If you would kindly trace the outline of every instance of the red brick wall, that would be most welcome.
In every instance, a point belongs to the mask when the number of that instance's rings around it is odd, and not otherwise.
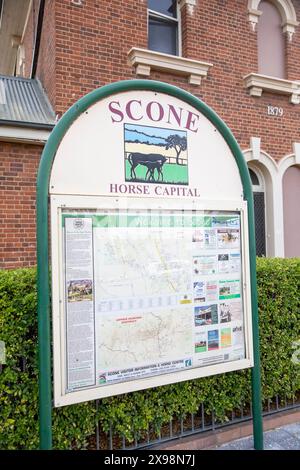
[[[186,79],[172,74],[153,72],[150,79],[165,81],[183,88],[201,98],[220,115],[232,130],[242,148],[248,148],[251,136],[262,137],[261,147],[277,160],[292,152],[292,143],[299,140],[300,105],[291,105],[287,97],[264,92],[261,98],[250,97],[243,83],[243,77],[252,72],[257,72],[257,33],[252,31],[247,12],[247,0],[198,0],[192,16],[184,8],[182,12],[183,56],[214,63],[207,78],[202,80],[201,86],[189,86]],[[76,6],[69,0],[46,0],[45,13],[37,72],[37,76],[42,82],[56,113],[62,114],[78,99],[93,89],[115,81],[136,78],[134,71],[128,64],[127,57],[131,47],[147,48],[147,0],[82,0],[82,6]],[[2,196],[1,205],[5,222],[2,227],[1,249],[0,260],[4,266],[23,265],[33,263],[35,255],[33,241],[34,176],[41,148],[6,144],[2,148],[3,158],[1,162],[5,186],[1,186]],[[298,79],[300,75],[300,25],[291,42],[286,41],[287,79]],[[284,116],[279,118],[267,115],[267,108],[269,104],[283,108]],[[300,2],[292,0],[299,20],[300,18]],[[17,219],[19,213],[30,231]],[[30,44],[30,29],[34,27],[29,25],[27,40]]]
[[[47,0],[45,3],[44,17],[41,38],[37,69],[36,75],[40,80],[53,107],[55,109],[56,91],[56,53],[55,46],[56,48],[55,19],[55,0]]]
[[[35,265],[36,253],[35,218],[35,196],[36,174],[42,148],[40,146],[20,144],[6,143],[0,142],[0,218],[1,222],[0,229],[0,269]]]
[[[182,87],[204,100],[222,117],[232,130],[243,148],[248,148],[250,136],[260,136],[262,140],[262,148],[277,160],[292,152],[292,142],[299,140],[297,123],[300,116],[299,106],[290,104],[287,97],[264,92],[261,98],[250,97],[248,91],[244,88],[243,77],[251,72],[257,72],[257,33],[252,31],[248,18],[246,0],[237,4],[236,0],[199,0],[193,14],[189,15],[184,7],[182,11],[182,50],[185,57],[212,62],[214,66],[209,72],[209,76],[203,80],[201,86],[189,86],[186,79],[162,73],[152,73],[150,78],[169,82]],[[45,12],[37,74],[43,85],[56,112],[61,115],[79,98],[95,88],[114,81],[135,78],[135,74],[127,61],[128,52],[132,46],[147,48],[147,0],[82,0],[82,5],[77,6],[66,0],[46,0]],[[298,27],[291,43],[286,38],[287,79],[295,79],[299,78],[300,58],[300,31]],[[26,70],[29,71],[30,46],[38,9],[38,0],[34,0],[32,13],[24,40],[28,45],[26,49]],[[281,119],[267,115],[267,104],[283,107],[284,115]],[[293,1],[296,11],[300,19],[300,2]]]
[[[130,0],[125,1],[119,0],[84,0],[82,6],[77,6],[63,0],[56,0],[56,52],[57,56],[56,81],[56,112],[62,113],[79,98],[90,91],[105,84],[123,79],[134,78],[131,68],[127,65],[127,54],[132,46],[147,47],[147,3],[143,0],[136,1]]]
[[[259,136],[262,140],[262,148],[277,160],[292,152],[292,142],[299,141],[298,125],[300,114],[300,106],[290,104],[288,97],[266,93],[260,98],[250,97],[248,91],[244,88],[243,77],[249,73],[257,71],[257,33],[252,31],[247,14],[247,1],[226,0],[199,0],[192,16],[188,14],[185,7],[182,12],[182,21],[183,55],[193,59],[212,62],[214,66],[210,69],[208,77],[202,81],[201,86],[189,86],[186,79],[172,75],[156,72],[151,74],[151,79],[166,81],[181,87],[201,98],[219,114],[233,131],[242,148],[249,148],[250,136]],[[82,6],[73,5],[70,0],[46,0],[46,7],[51,21],[44,26],[44,40],[48,45],[40,57],[38,73],[49,95],[57,113],[61,114],[78,99],[88,92],[102,85],[119,80],[137,78],[127,61],[128,52],[132,46],[147,48],[147,0],[82,0]],[[287,79],[298,79],[300,70],[300,28],[298,28],[291,43],[286,40],[287,60]],[[283,107],[284,115],[281,119],[267,115],[267,104]],[[300,2],[293,2],[300,19]],[[55,19],[55,36],[52,30]],[[56,61],[53,66],[54,49]]]

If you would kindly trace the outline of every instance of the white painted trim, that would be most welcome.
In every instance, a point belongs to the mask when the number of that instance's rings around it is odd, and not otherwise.
[[[291,41],[296,28],[299,24],[294,7],[291,0],[270,0],[278,9],[282,19],[282,27],[283,33],[287,33],[290,41]],[[253,31],[255,31],[255,27],[259,20],[259,18],[262,13],[258,8],[261,0],[248,0],[248,19],[252,26]]]
[[[253,184],[252,182],[252,187],[254,192],[261,192],[265,193],[265,181],[263,173],[261,169],[250,162],[249,163],[249,169],[251,169],[257,177],[258,181],[258,184]]]
[[[254,148],[250,148],[243,151],[244,156],[250,168],[262,175],[264,180],[266,216],[266,255],[269,257],[284,257],[284,236],[283,213],[282,182],[282,176],[279,170],[279,167],[270,155],[262,150],[261,149],[258,156],[257,153],[253,153]]]
[[[281,159],[278,165],[279,173],[281,177],[282,178],[289,167],[297,165],[300,165],[299,153],[298,152],[298,147],[300,144],[296,143],[294,143],[294,147],[297,151],[297,153],[290,154]]]
[[[265,151],[260,151],[259,158],[253,154],[253,148],[247,149],[243,151],[246,160],[250,167],[255,171],[260,171],[263,176],[265,184],[266,212],[266,236],[267,256],[284,257],[285,250],[284,245],[283,189],[283,177],[288,168],[295,165],[300,166],[300,143],[294,141],[293,146],[294,153],[287,155],[277,163]],[[256,138],[251,138],[251,141]]]
[[[253,159],[258,160],[260,156],[261,146],[261,138],[259,137],[251,137],[250,140],[250,144],[252,152],[252,157]]]
[[[300,164],[300,143],[296,142],[293,143],[293,148],[295,156],[296,164]]]
[[[32,12],[33,0],[30,0],[28,7],[27,15],[26,18],[25,22],[21,39],[21,44],[22,44],[24,40],[24,36],[25,36],[28,24],[31,13]]]
[[[134,67],[137,75],[149,77],[152,70],[158,70],[188,77],[189,84],[200,85],[202,77],[206,77],[209,69],[214,64],[185,58],[144,49],[138,48],[131,48],[128,54],[128,60],[130,65]]]
[[[177,40],[178,56],[182,57],[182,24],[181,9],[178,2],[177,3],[176,7],[177,9],[177,15],[178,25],[177,36]]]
[[[45,143],[48,139],[51,132],[46,130],[35,129],[29,128],[0,125],[0,141],[16,142],[23,143],[37,144],[40,145]]]
[[[283,210],[283,200],[284,196],[283,189],[283,179],[286,172],[291,166],[300,166],[300,143],[296,142],[293,143],[293,147],[294,153],[292,154],[286,155],[284,158],[279,161],[278,168],[279,173],[281,181],[281,196],[282,212]],[[284,229],[283,231],[283,249],[285,253],[284,233]],[[283,222],[283,230],[284,228],[284,220]]]
[[[244,83],[249,90],[251,96],[261,97],[263,90],[267,91],[290,96],[290,102],[293,104],[300,104],[300,81],[292,80],[288,80],[275,77],[272,77],[255,73],[251,73],[243,77]]]
[[[248,8],[248,19],[251,25],[253,32],[255,32],[257,23],[258,23],[259,18],[262,14],[262,12],[258,10],[253,10],[255,9]]]
[[[187,10],[188,14],[193,15],[194,11],[194,7],[196,6],[197,2],[197,0],[178,0],[178,4],[181,10],[185,5],[187,6]]]

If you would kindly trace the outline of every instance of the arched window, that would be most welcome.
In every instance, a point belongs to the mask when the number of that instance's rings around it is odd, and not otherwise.
[[[284,237],[285,257],[300,257],[300,212],[299,208],[300,198],[300,166],[293,165],[286,170],[283,177],[283,205],[284,227]]]
[[[257,172],[249,168],[249,171],[252,184],[254,201],[255,232],[256,244],[256,256],[266,256],[266,248],[265,209],[265,198],[264,183],[261,175]]]
[[[262,13],[259,19],[257,29],[258,53],[258,73],[279,78],[285,78],[285,41],[282,26],[282,19],[279,11],[276,6],[269,1],[264,0],[259,3],[259,9]]]

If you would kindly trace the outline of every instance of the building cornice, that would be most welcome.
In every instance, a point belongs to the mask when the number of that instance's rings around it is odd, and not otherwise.
[[[134,67],[137,75],[144,77],[149,77],[152,70],[157,70],[187,77],[190,84],[197,85],[201,85],[201,79],[207,76],[209,68],[214,64],[172,55],[171,55],[149,50],[137,48],[132,48],[128,54],[128,58],[130,65]]]
[[[251,73],[243,77],[245,86],[249,91],[251,96],[259,97],[262,95],[263,91],[272,92],[277,94],[288,95],[292,104],[300,104],[300,81],[292,80],[288,80],[275,77],[267,76],[255,73]]]

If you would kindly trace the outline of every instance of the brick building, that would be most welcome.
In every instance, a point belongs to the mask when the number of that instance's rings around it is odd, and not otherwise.
[[[120,80],[138,78],[163,81],[183,88],[201,99],[214,109],[230,128],[239,142],[250,170],[255,200],[257,254],[269,256],[300,256],[300,80],[300,25],[300,0],[61,0],[0,0],[1,19],[0,28],[0,160],[1,199],[0,269],[35,264],[35,178],[41,152],[55,121],[79,98],[95,88]]]

